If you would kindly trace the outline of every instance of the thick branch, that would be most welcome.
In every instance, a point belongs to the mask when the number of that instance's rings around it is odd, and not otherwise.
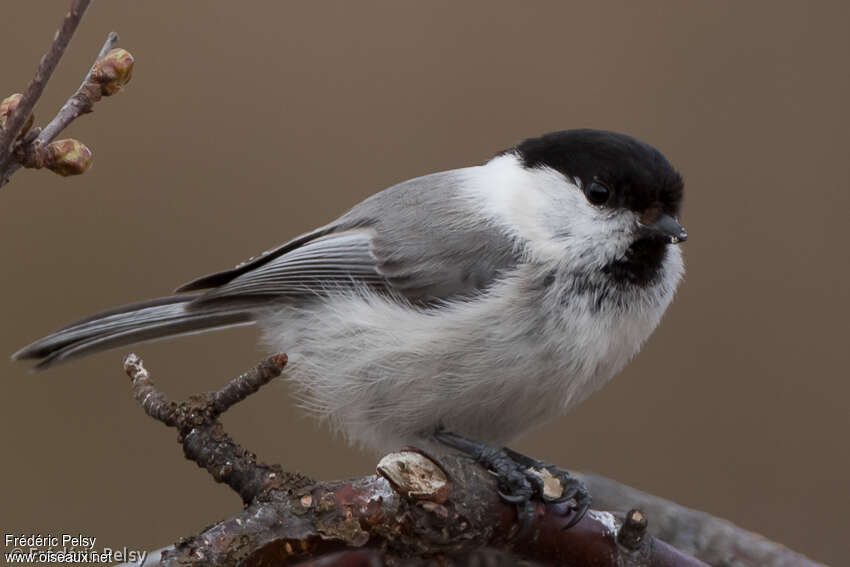
[[[217,481],[225,482],[242,495],[246,510],[168,548],[158,551],[157,565],[242,565],[293,564],[317,566],[392,565],[513,565],[522,558],[536,565],[553,564],[630,567],[653,566],[706,566],[701,561],[683,553],[692,553],[715,566],[819,567],[805,557],[724,521],[594,475],[578,475],[589,488],[597,505],[613,510],[633,508],[618,521],[608,512],[591,511],[573,528],[564,530],[572,515],[565,505],[538,505],[533,524],[526,537],[516,538],[516,511],[498,496],[495,478],[464,455],[443,455],[437,459],[414,449],[388,455],[378,464],[379,476],[320,483],[256,462],[256,457],[235,444],[222,430],[217,416],[280,374],[286,362],[285,354],[270,358],[213,393],[194,397],[187,403],[172,404],[156,388],[137,356],[129,355],[124,368],[131,377],[135,396],[149,415],[179,430],[186,457],[208,470]]]
[[[348,548],[373,548],[383,552],[383,561],[388,565],[413,557],[442,558],[449,561],[487,547],[510,552],[515,556],[544,564],[614,566],[706,566],[702,562],[684,555],[664,543],[647,536],[633,550],[617,543],[618,526],[609,513],[591,511],[574,528],[564,529],[570,518],[563,508],[540,505],[529,535],[515,540],[516,511],[498,497],[495,478],[465,456],[441,456],[439,464],[417,453],[405,452],[384,457],[383,465],[403,459],[410,463],[412,453],[423,460],[414,470],[417,475],[429,475],[435,470],[444,471],[448,489],[444,494],[421,492],[414,496],[382,477],[372,476],[348,481],[323,483],[289,494],[276,493],[263,501],[251,504],[245,511],[186,540],[164,555],[164,565],[208,564],[223,565],[284,565]]]
[[[149,415],[178,430],[186,456],[208,470],[218,482],[225,482],[242,496],[246,510],[163,552],[163,565],[250,565],[287,564],[347,549],[372,549],[380,552],[382,564],[397,564],[413,557],[441,558],[447,561],[489,548],[545,564],[649,567],[706,567],[702,563],[647,535],[644,515],[634,510],[621,529],[610,513],[590,511],[576,526],[565,530],[573,515],[567,504],[549,505],[539,504],[529,533],[517,538],[516,508],[500,499],[494,477],[465,455],[442,455],[437,459],[412,449],[388,455],[378,465],[379,475],[344,481],[315,483],[300,475],[284,473],[280,468],[257,463],[256,457],[238,446],[226,435],[217,419],[219,414],[281,373],[287,358],[283,355],[272,357],[217,391],[178,404],[169,401],[158,391],[138,357],[129,354],[124,366],[133,383],[134,395]],[[337,564],[355,560],[351,556],[343,555]],[[373,561],[374,554],[359,555],[360,559]]]
[[[36,103],[41,96],[46,85],[65,51],[91,0],[73,0],[71,6],[47,53],[42,57],[34,77],[28,86],[18,106],[11,114],[0,134],[0,187],[8,181],[9,169],[13,158],[12,153],[13,145],[26,121],[32,112]]]
[[[649,532],[656,537],[671,544],[681,551],[691,554],[712,565],[722,565],[728,567],[750,567],[756,565],[760,567],[825,567],[782,545],[703,512],[687,508],[665,499],[638,490],[606,478],[590,474],[576,474],[593,495],[594,503],[608,510],[621,510],[625,507],[638,507],[651,518]]]

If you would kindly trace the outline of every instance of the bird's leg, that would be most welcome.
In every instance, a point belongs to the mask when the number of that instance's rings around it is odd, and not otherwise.
[[[497,477],[500,497],[506,502],[516,505],[520,529],[517,538],[525,535],[530,527],[535,513],[535,499],[548,503],[558,503],[571,500],[575,503],[569,508],[575,512],[565,529],[571,527],[580,521],[590,506],[591,498],[586,488],[568,472],[548,463],[531,458],[507,448],[494,448],[468,439],[453,433],[440,429],[435,432],[434,437],[438,442],[467,454],[483,466],[495,473]],[[547,476],[558,481],[561,491],[559,495],[552,495],[547,493],[545,480]]]

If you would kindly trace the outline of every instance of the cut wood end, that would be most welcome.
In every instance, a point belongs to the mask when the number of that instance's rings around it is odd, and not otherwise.
[[[446,474],[439,465],[421,453],[410,451],[402,451],[384,456],[377,465],[377,473],[386,479],[396,491],[409,498],[417,500],[427,500],[441,503],[446,501],[448,497],[448,480]]]

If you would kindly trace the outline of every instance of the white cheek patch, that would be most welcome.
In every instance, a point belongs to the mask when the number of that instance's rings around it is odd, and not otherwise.
[[[593,206],[586,199],[579,183],[568,181],[560,172],[547,168],[526,169],[515,154],[506,154],[495,158],[483,166],[472,169],[462,189],[477,208],[482,209],[486,216],[496,221],[508,233],[526,242],[529,253],[536,259],[542,261],[562,261],[569,256],[575,261],[580,258],[590,264],[606,263],[623,255],[631,242],[636,220],[634,213],[621,211],[615,212]]]
[[[541,188],[537,176],[524,168],[515,155],[507,154],[495,158],[483,166],[472,170],[462,188],[475,210],[480,209],[487,218],[492,220],[504,230],[515,237],[528,242],[533,252],[541,252],[554,236],[542,222],[541,211],[545,209],[548,200]],[[547,255],[555,251],[548,251]]]

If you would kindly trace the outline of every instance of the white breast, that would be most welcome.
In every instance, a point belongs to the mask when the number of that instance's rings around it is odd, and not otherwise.
[[[503,444],[566,411],[600,387],[626,364],[653,330],[670,301],[681,271],[681,258],[676,247],[666,261],[674,275],[624,309],[592,310],[593,297],[568,297],[569,282],[560,276],[550,286],[540,286],[550,266],[526,265],[479,298],[432,309],[412,308],[366,291],[337,296],[305,306],[284,308],[267,314],[262,323],[270,348],[293,354],[288,376],[297,386],[302,405],[326,420],[353,442],[382,452],[412,442],[442,426],[468,437],[492,444]]]

